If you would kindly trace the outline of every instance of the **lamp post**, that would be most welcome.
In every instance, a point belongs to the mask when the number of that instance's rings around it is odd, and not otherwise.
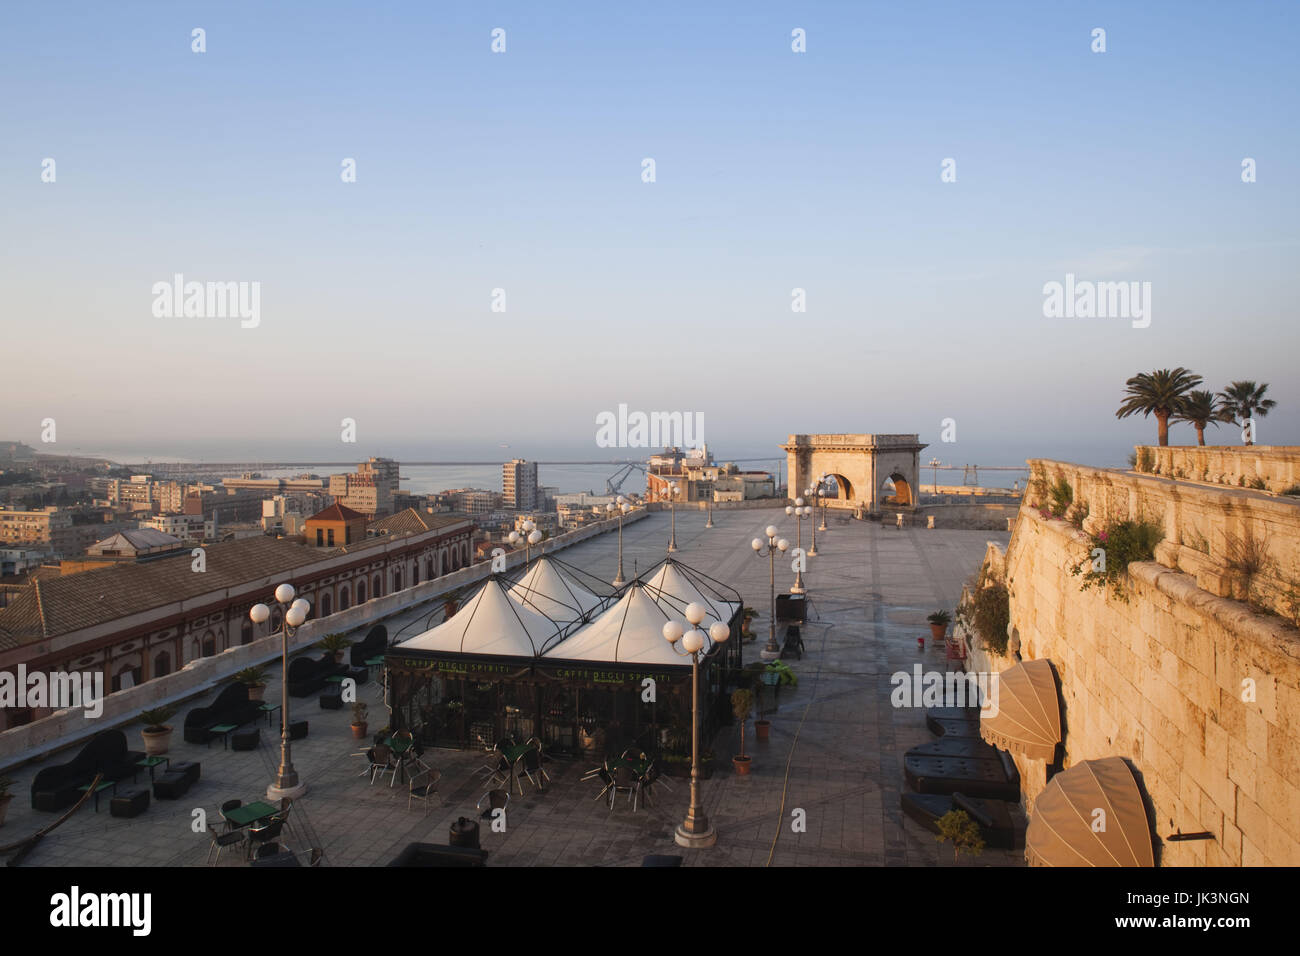
[[[805,508],[803,497],[795,498],[795,506],[786,506],[786,514],[795,518],[797,526],[797,548],[802,552],[802,521],[809,516],[811,509]],[[802,570],[800,566],[796,571],[796,579],[790,590],[794,594],[803,594],[807,592],[802,577]]]
[[[821,500],[821,509],[822,513],[820,530],[827,533],[828,529],[826,522],[826,513],[827,509],[826,500],[828,496],[825,491],[828,482],[831,477],[827,474],[823,474],[820,478],[817,487],[817,492],[818,496]]]
[[[717,653],[730,636],[730,627],[721,621],[715,621],[706,632],[698,627],[706,615],[705,607],[697,603],[690,603],[685,610],[685,617],[692,628],[687,632],[679,621],[671,620],[665,623],[662,630],[664,636],[678,653],[678,642],[692,660],[692,756],[690,804],[685,820],[675,829],[675,843],[686,848],[705,848],[716,844],[716,833],[709,822],[699,795],[700,764],[699,760],[699,665],[701,658],[707,659]]]
[[[521,542],[524,546],[526,553],[525,566],[527,567],[531,559],[531,547],[541,542],[544,536],[536,527],[535,522],[530,519],[524,521],[520,526],[524,533],[522,535],[517,531],[512,531],[506,539],[516,548]]]
[[[824,506],[823,507],[822,525],[819,530],[815,522],[818,501],[822,498],[825,476],[821,477],[815,485],[810,486],[805,492],[806,497],[812,498],[811,513],[814,520],[812,527],[812,543],[808,555],[817,556],[816,535],[818,530],[826,532]]]
[[[284,797],[297,798],[307,791],[306,785],[301,783],[292,762],[289,732],[290,720],[290,705],[287,674],[289,667],[289,640],[306,619],[309,608],[308,602],[300,598],[295,601],[295,589],[287,582],[276,587],[274,598],[281,610],[282,658],[282,719],[281,762],[275,781],[267,790],[267,798],[274,801]],[[266,604],[258,603],[250,609],[250,618],[256,625],[267,621],[272,612]]]
[[[679,486],[675,483],[666,481],[664,494],[668,497],[670,502],[671,522],[671,528],[670,541],[666,551],[669,553],[673,553],[678,551],[675,538],[675,500],[680,490]]]
[[[708,519],[705,528],[710,529],[714,527],[714,524],[712,518],[712,514],[713,492],[711,490],[708,498]]]
[[[631,507],[621,495],[616,498],[616,503],[607,504],[606,510],[610,515],[617,514],[618,520],[618,570],[616,578],[611,582],[615,586],[622,586],[625,582],[623,563],[623,516],[630,512]]]
[[[937,497],[938,492],[937,479],[937,469],[941,463],[938,458],[932,458],[927,464],[933,468],[933,484],[932,488],[933,494]]]
[[[778,528],[768,525],[764,532],[768,539],[766,547],[760,538],[756,538],[751,541],[751,546],[757,555],[770,557],[770,606],[769,639],[767,646],[759,653],[762,660],[774,660],[780,657],[780,649],[776,643],[775,592],[774,559],[777,552],[783,553],[790,547],[786,539],[777,539]]]

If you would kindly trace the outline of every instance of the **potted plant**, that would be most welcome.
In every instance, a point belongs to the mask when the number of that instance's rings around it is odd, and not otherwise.
[[[264,668],[257,666],[253,666],[238,671],[234,676],[235,680],[246,685],[249,699],[251,701],[262,701],[267,682]]]
[[[928,615],[927,620],[930,626],[931,634],[934,640],[940,640],[944,638],[948,626],[952,620],[951,615],[946,611],[940,610]]]
[[[8,805],[14,796],[9,792],[12,785],[12,781],[9,777],[0,776],[0,826],[3,826]]]
[[[366,720],[368,708],[365,703],[358,701],[353,703],[352,708],[352,719],[351,728],[354,739],[365,739],[367,731],[367,720]]]
[[[751,629],[751,623],[753,619],[757,614],[756,610],[749,607],[745,607],[743,614],[741,636],[743,642],[749,642],[755,640],[756,636]]]
[[[149,756],[161,755],[168,751],[173,728],[165,723],[176,713],[173,707],[159,707],[142,711],[139,718],[145,725],[142,732],[145,753]]]
[[[332,651],[334,654],[335,663],[342,663],[346,649],[351,646],[351,642],[342,633],[332,633],[327,635],[319,642],[318,646],[327,651]]]
[[[753,708],[754,697],[752,691],[742,687],[731,694],[731,701],[733,714],[740,724],[740,754],[733,757],[733,764],[738,775],[749,775],[751,768],[750,757],[745,754],[744,749],[745,737],[744,728]]]

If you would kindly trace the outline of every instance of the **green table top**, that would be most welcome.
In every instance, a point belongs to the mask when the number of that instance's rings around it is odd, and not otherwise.
[[[222,724],[218,725],[215,725],[209,728],[209,731],[213,733],[225,733],[237,729],[237,725]]]
[[[633,760],[620,757],[609,761],[608,765],[608,769],[612,771],[625,767],[629,768],[639,777],[644,776],[649,768],[651,761]]]
[[[144,767],[153,767],[165,762],[169,763],[169,757],[163,756],[149,756],[137,761],[137,766]]]
[[[327,682],[332,683],[341,683],[345,678],[341,675],[333,675],[327,678]]]
[[[504,753],[508,761],[513,764],[530,750],[535,749],[528,744],[516,745],[518,746],[504,748]]]
[[[404,739],[399,741],[394,737],[389,737],[384,740],[385,745],[389,746],[395,753],[400,754],[404,753],[413,746],[413,741],[409,739]]]
[[[107,788],[116,786],[116,781],[103,781],[95,789],[96,792],[100,792]],[[78,791],[89,791],[92,785],[88,783],[79,787]]]
[[[260,711],[267,712],[278,709],[283,705],[279,704],[263,703],[259,708]]]
[[[277,808],[260,800],[231,810],[224,813],[224,817],[232,823],[242,826],[271,816],[279,812]]]
[[[364,663],[368,666],[382,665],[385,659],[384,656],[378,656],[367,659]]]

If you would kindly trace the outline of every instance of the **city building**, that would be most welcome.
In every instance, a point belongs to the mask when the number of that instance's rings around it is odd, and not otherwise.
[[[156,514],[140,520],[140,529],[148,528],[179,539],[185,541],[198,539],[202,535],[203,527],[202,519],[192,515],[176,514]]]
[[[304,538],[307,544],[317,547],[328,547],[345,546],[363,540],[365,536],[367,518],[363,515],[337,502],[327,508],[309,517],[304,524]]]
[[[504,506],[516,510],[532,510],[538,507],[537,463],[519,459],[513,459],[503,465],[503,492],[502,497]]]
[[[400,481],[399,464],[392,459],[372,457],[367,461],[357,464],[357,472],[331,475],[329,479],[329,492],[337,502],[365,516],[369,520],[392,514],[394,509],[394,497],[398,490]]]

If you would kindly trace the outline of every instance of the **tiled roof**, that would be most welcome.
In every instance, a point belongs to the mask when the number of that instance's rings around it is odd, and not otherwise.
[[[378,535],[398,535],[406,533],[421,533],[442,528],[464,521],[464,517],[458,517],[446,514],[433,514],[409,508],[394,515],[376,520],[367,524],[367,532]]]
[[[105,550],[134,551],[166,546],[181,546],[183,542],[175,537],[152,528],[143,528],[122,531],[92,545],[87,552],[93,554],[100,553]]]
[[[360,519],[364,519],[364,515],[338,503],[336,503],[307,518],[308,521],[318,520],[325,521],[354,521]]]
[[[8,607],[0,609],[0,648],[38,641],[227,588],[234,588],[277,574],[292,580],[294,570],[341,554],[355,554],[386,543],[384,538],[369,539],[344,549],[313,548],[293,539],[251,537],[206,546],[206,572],[193,572],[190,551],[146,563],[122,563],[40,581],[11,598]]]

